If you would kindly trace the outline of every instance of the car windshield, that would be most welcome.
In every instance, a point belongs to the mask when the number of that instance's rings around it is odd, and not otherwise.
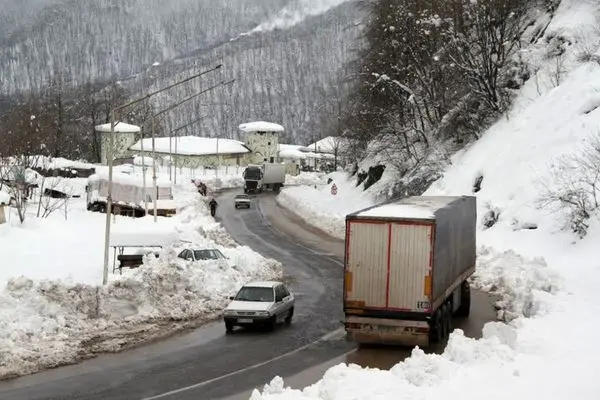
[[[234,198],[239,199],[249,199],[249,196],[247,195],[238,195]]]
[[[215,249],[205,249],[201,250],[194,250],[194,256],[196,260],[215,260],[222,259],[226,258],[224,256],[219,250]]]
[[[274,292],[272,288],[268,287],[243,287],[238,293],[234,299],[240,301],[266,302],[274,302]]]

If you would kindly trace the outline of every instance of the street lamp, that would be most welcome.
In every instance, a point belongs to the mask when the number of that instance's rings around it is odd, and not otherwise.
[[[103,268],[103,285],[106,285],[108,280],[108,270],[109,254],[112,202],[112,189],[113,167],[114,151],[115,129],[115,116],[121,111],[135,104],[139,103],[148,99],[155,95],[197,78],[221,68],[221,64],[210,69],[203,71],[170,85],[147,94],[126,104],[116,107],[110,111],[109,115],[110,119],[110,137],[109,144],[110,148],[108,160],[108,187],[106,212],[105,231],[104,265]]]

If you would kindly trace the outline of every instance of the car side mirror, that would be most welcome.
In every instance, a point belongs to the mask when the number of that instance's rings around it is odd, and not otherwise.
[[[284,297],[282,301],[286,301],[290,300],[290,296],[289,295],[285,297]]]

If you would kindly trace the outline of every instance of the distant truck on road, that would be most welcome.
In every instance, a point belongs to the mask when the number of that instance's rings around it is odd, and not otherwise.
[[[375,206],[347,215],[346,219],[344,297],[345,329],[349,338],[359,343],[370,343],[426,346],[447,338],[452,329],[452,316],[469,317],[471,297],[468,279],[475,271],[476,253],[476,198],[472,196],[454,197],[412,197]]]
[[[286,167],[285,163],[265,163],[260,165],[250,165],[243,171],[243,177],[245,182],[244,187],[244,193],[260,193],[266,190],[272,190],[277,193],[284,184],[285,183]]]

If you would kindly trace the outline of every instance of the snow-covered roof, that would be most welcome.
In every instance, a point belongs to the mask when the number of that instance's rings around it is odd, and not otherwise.
[[[304,146],[295,145],[283,144],[279,144],[279,157],[283,158],[300,159],[305,159],[307,154],[300,149]]]
[[[140,127],[136,125],[133,125],[121,122],[117,122],[115,125],[114,130],[115,133],[137,133],[141,131]],[[104,133],[111,133],[111,123],[106,123],[108,124],[97,125],[95,128],[96,131]]]
[[[358,217],[368,217],[383,218],[387,217],[396,218],[421,219],[435,219],[434,213],[438,210],[445,207],[459,197],[453,196],[430,196],[424,197],[416,196],[414,197],[409,197],[390,203],[379,205],[357,213]]]
[[[257,121],[253,122],[246,123],[239,125],[239,129],[247,133],[254,132],[284,132],[284,127],[278,124],[262,121]]]
[[[347,139],[337,136],[329,136],[307,146],[306,147],[308,151],[329,153],[333,154],[336,150],[336,147],[338,152],[344,148],[347,143]]]
[[[251,152],[242,142],[230,139],[222,139],[193,136],[184,136],[180,137],[165,137],[155,138],[155,152],[168,155],[170,147],[173,154],[186,155],[201,155],[234,154],[245,154]],[[150,152],[152,148],[152,138],[143,138],[144,151]],[[137,151],[141,151],[141,141],[139,141],[131,146],[128,150]],[[218,153],[217,150],[217,141],[218,143]],[[169,144],[171,139],[171,147]],[[177,152],[174,151],[177,147]],[[177,141],[177,146],[175,144]]]
[[[143,187],[143,176],[140,174],[129,174],[114,170],[113,173],[113,182],[118,183],[124,185],[128,185],[140,187]],[[90,176],[88,181],[95,181],[99,179],[108,180],[108,169],[100,169],[96,171],[96,174]],[[157,183],[160,187],[164,187],[171,186],[171,184],[168,180],[163,177],[157,176]],[[146,187],[151,187],[153,184],[153,179],[150,173],[146,173]]]
[[[298,160],[303,159],[321,159],[319,160],[328,159],[332,160],[335,158],[332,154],[324,153],[316,153],[310,150],[306,147],[298,145],[280,144],[279,147],[279,157],[286,159],[294,159]]]
[[[368,217],[383,218],[388,217],[416,219],[435,219],[433,212],[428,208],[407,204],[386,204],[381,206],[369,209],[358,214],[361,217]]]

